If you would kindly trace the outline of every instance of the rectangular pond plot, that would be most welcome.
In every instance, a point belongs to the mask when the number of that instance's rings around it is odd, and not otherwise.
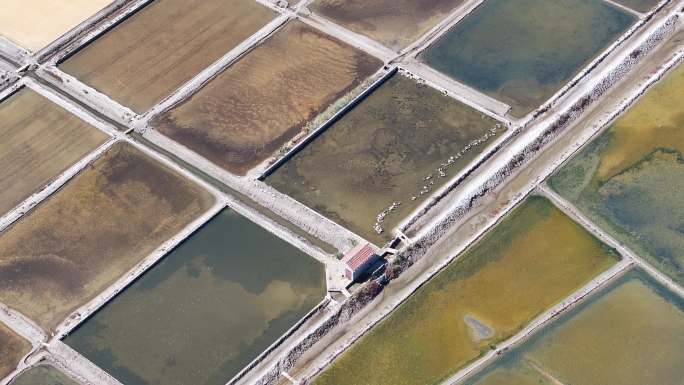
[[[126,385],[185,385],[190,384],[223,385],[276,340],[322,300],[326,292],[324,265],[250,221],[226,209],[164,258],[163,260],[65,339],[67,343]]]
[[[519,117],[539,106],[556,92],[597,55],[637,20],[635,16],[604,1],[594,0],[485,0],[483,4],[456,25],[422,55],[423,60],[436,69],[511,106],[511,114]]]
[[[348,29],[371,38],[394,50],[398,51],[412,43],[436,25],[446,17],[456,8],[462,4],[464,0],[378,0],[374,1],[354,0],[316,0],[309,7],[312,11],[323,16]]]
[[[112,284],[123,274],[132,268],[162,243],[177,233],[213,204],[213,197],[199,187],[163,166],[128,144],[117,144],[57,192],[30,212],[0,235],[0,302],[23,313],[48,331],[55,328],[70,314]]]
[[[0,5],[0,35],[30,51],[35,53],[74,28],[110,4],[114,0],[1,0]]]
[[[684,284],[684,181],[684,105],[681,101],[684,96],[684,65],[680,65],[658,83],[629,110],[597,138],[583,149],[549,180],[549,185],[561,195],[573,203],[594,221],[616,238],[680,284]]]
[[[11,381],[9,385],[78,385],[80,384],[54,367],[46,364],[41,364],[31,368],[22,373],[13,380]]]
[[[354,345],[313,382],[317,385],[364,384],[391,385],[438,384],[467,364],[487,352],[495,345],[518,332],[537,316],[559,302],[617,262],[619,256],[543,198],[534,196],[528,199],[478,242],[410,297],[391,314]]]
[[[274,12],[252,0],[154,0],[148,5],[90,44],[60,65],[61,69],[139,113],[143,113],[264,26],[275,16]]]
[[[297,135],[308,122],[342,96],[348,93],[382,66],[380,61],[298,21],[292,21],[210,82],[189,99],[154,119],[150,124],[156,129],[232,173],[242,175],[271,156],[288,141]]]
[[[267,183],[371,241],[382,244],[391,239],[391,230],[436,189],[445,184],[449,178],[461,170],[494,140],[495,135],[504,131],[505,125],[451,98],[428,86],[400,74],[395,74],[365,99],[266,179]]]
[[[0,381],[16,369],[21,359],[31,351],[31,344],[18,335],[1,322],[0,323]]]
[[[609,385],[641,385],[646,384],[681,385],[684,371],[684,300],[670,292],[639,270],[631,271],[599,294],[562,316],[522,345],[508,353],[481,373],[466,381],[464,385],[534,385],[538,384]]]
[[[23,88],[0,103],[0,168],[0,216],[16,206],[107,140],[109,136],[81,120],[42,96],[27,88]]]

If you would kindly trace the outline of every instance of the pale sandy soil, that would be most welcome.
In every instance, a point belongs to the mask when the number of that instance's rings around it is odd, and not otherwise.
[[[109,4],[113,0],[1,0],[0,5],[0,34],[15,43],[29,50],[34,52],[39,50],[69,31],[94,14]]]

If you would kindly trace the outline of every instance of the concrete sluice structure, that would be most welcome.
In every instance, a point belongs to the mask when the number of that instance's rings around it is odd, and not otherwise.
[[[422,5],[416,28],[404,31],[402,42],[382,38],[383,31],[397,29],[392,15],[375,15],[371,8],[368,20],[380,20],[377,36],[341,21],[350,14],[367,11],[361,2],[237,0],[228,8],[221,1],[119,0],[92,3],[55,22],[41,42],[18,44],[0,36],[0,112],[10,110],[10,117],[18,118],[11,101],[31,93],[25,118],[16,120],[8,132],[16,134],[11,150],[30,146],[37,154],[24,166],[11,162],[15,178],[36,171],[32,164],[47,164],[21,189],[13,182],[14,200],[2,197],[0,218],[0,324],[26,343],[0,343],[0,385],[22,383],[24,375],[83,385],[191,382],[173,370],[198,375],[213,384],[274,384],[313,380],[324,368],[504,216],[575,150],[684,56],[670,35],[681,30],[682,0],[595,0],[631,15],[636,22],[542,105],[522,118],[513,117],[509,101],[442,75],[415,59],[475,12],[496,0],[437,1]],[[509,131],[391,231],[398,251],[382,278],[346,290],[343,265],[337,258],[367,240],[258,180],[266,169],[392,69],[415,75],[417,79],[477,111],[507,124]],[[314,35],[345,47],[375,67],[359,73],[343,91],[302,113],[294,124],[300,132],[266,149],[275,118],[260,111],[239,110],[259,126],[251,130],[257,141],[237,143],[254,150],[256,161],[233,175],[177,141],[161,136],[150,122],[181,105],[196,104],[184,118],[192,122],[198,110],[220,113],[239,105],[239,96],[229,102],[195,98],[280,33],[298,22],[312,33],[290,36],[289,43],[320,53],[321,47],[303,38]],[[279,246],[260,241],[272,249],[291,249],[298,259],[320,267],[310,256],[325,265],[326,281],[310,291],[292,284],[306,279],[270,260],[219,272],[199,253],[180,254],[227,207],[263,228],[259,230]],[[448,385],[462,381],[637,265],[680,298],[684,291],[654,267],[572,212],[569,203],[550,198],[565,213],[611,246],[625,258],[597,277],[584,288],[522,326],[522,329],[444,380]],[[241,356],[220,331],[210,336],[132,325],[125,315],[135,308],[135,298],[148,298],[144,310],[178,311],[190,329],[200,327],[204,318],[236,317],[229,303],[241,298],[253,310],[231,333],[252,342]],[[302,94],[316,91],[284,69],[265,77],[262,72],[230,80],[238,84],[242,79],[268,79],[270,86],[290,84]],[[175,214],[176,222],[157,219],[188,200],[167,192],[192,184],[203,209]],[[489,320],[471,312],[461,318],[468,334],[483,342],[500,330]],[[201,298],[217,301],[213,306],[194,308],[191,293],[181,289],[201,284],[209,276],[219,291]],[[89,242],[100,249],[117,248],[117,253],[136,256],[121,265],[85,249]],[[141,369],[146,350],[136,352],[138,359],[125,358],[135,338],[145,342],[157,361]],[[241,28],[214,30],[197,21],[236,17]],[[113,153],[129,147],[130,161],[99,167]],[[283,225],[283,221],[333,246],[325,250]],[[196,344],[213,345],[221,361],[201,356]],[[214,277],[250,271],[244,285]],[[116,46],[136,56],[136,48],[154,53],[153,57],[123,58]],[[339,7],[334,10],[342,18],[316,15],[320,5]],[[166,170],[150,179],[150,172],[134,169],[151,163]],[[77,204],[109,199],[118,210]],[[535,357],[532,370],[549,373],[555,369]],[[225,187],[225,192],[192,172],[193,167]],[[139,239],[158,230],[154,245],[141,245]],[[84,295],[71,295],[99,275]],[[187,307],[174,307],[174,296],[188,299]],[[290,278],[265,279],[267,269]],[[26,292],[32,287],[41,288],[45,300]],[[25,21],[20,12],[7,12],[13,21]],[[175,293],[149,299],[155,289]],[[324,52],[326,68],[337,55]],[[297,99],[278,100],[284,106],[301,103]],[[205,123],[222,129],[222,118]],[[15,0],[0,3],[0,9],[18,4]],[[565,132],[578,135],[574,141],[564,139]],[[93,189],[84,188],[84,180],[93,179]],[[333,291],[320,301],[324,286]],[[44,148],[58,152],[65,158],[49,155]],[[258,291],[253,282],[270,282]],[[160,179],[174,187],[159,189]],[[0,22],[0,35],[10,34]],[[18,27],[36,29],[30,22]]]

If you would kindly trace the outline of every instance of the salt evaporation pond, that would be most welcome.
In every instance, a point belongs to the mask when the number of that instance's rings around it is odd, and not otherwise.
[[[504,124],[450,97],[427,85],[401,74],[395,74],[266,179],[267,183],[371,241],[382,244],[392,239],[392,230],[432,194],[465,168],[507,129]],[[377,233],[376,224],[382,228],[382,233]],[[379,221],[378,214],[385,216]]]
[[[423,59],[434,68],[511,106],[513,115],[521,116],[537,107],[550,97],[632,24],[637,20],[635,16],[604,1],[592,0],[487,0],[441,38],[423,54]]]
[[[680,65],[655,86],[627,112],[565,165],[560,171],[549,180],[549,185],[560,194],[573,203],[610,234],[678,282],[684,285],[684,102],[684,65]]]
[[[591,299],[554,321],[551,325],[471,379],[466,381],[464,385],[529,385],[542,384],[555,385],[562,384],[585,385],[642,385],[646,384],[673,385],[681,384],[684,377],[684,315],[684,300],[663,287],[640,270],[630,272]]]
[[[360,384],[393,385],[438,384],[472,361],[489,351],[494,346],[518,332],[534,318],[575,291],[615,263],[619,257],[615,251],[602,243],[543,198],[535,196],[527,200],[478,242],[410,297],[391,314],[356,343],[315,380],[315,385],[356,385]]]
[[[126,385],[223,385],[313,308],[325,295],[325,278],[323,264],[227,208],[169,254],[163,260],[65,339],[65,342]]]

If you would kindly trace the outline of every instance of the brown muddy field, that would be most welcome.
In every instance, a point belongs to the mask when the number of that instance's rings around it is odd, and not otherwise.
[[[61,69],[139,113],[146,111],[269,22],[275,16],[272,11],[252,0],[156,0],[89,45],[81,51],[60,65]]]
[[[0,235],[0,301],[31,318],[47,330],[52,330],[72,312],[110,285],[124,273],[132,268],[164,241],[174,235],[214,203],[211,195],[167,169],[128,144],[117,144],[58,192]]]
[[[355,32],[372,38],[392,49],[398,51],[407,46],[437,24],[458,6],[462,4],[464,0],[378,0],[374,1],[354,0],[317,0],[310,6],[311,10]]]
[[[0,323],[0,380],[1,380],[15,370],[18,363],[31,349],[31,345],[26,341],[8,328],[4,324]]]
[[[299,133],[309,120],[313,118],[336,100],[356,87],[366,78],[378,70],[382,63],[378,60],[300,22],[296,21],[288,24],[244,57],[235,63],[186,101],[153,120],[152,125],[162,133],[184,145],[232,173],[242,175],[269,157],[284,144]]]
[[[5,213],[56,177],[107,139],[107,135],[84,122],[30,89],[23,88],[0,104],[0,169],[0,215]]]

